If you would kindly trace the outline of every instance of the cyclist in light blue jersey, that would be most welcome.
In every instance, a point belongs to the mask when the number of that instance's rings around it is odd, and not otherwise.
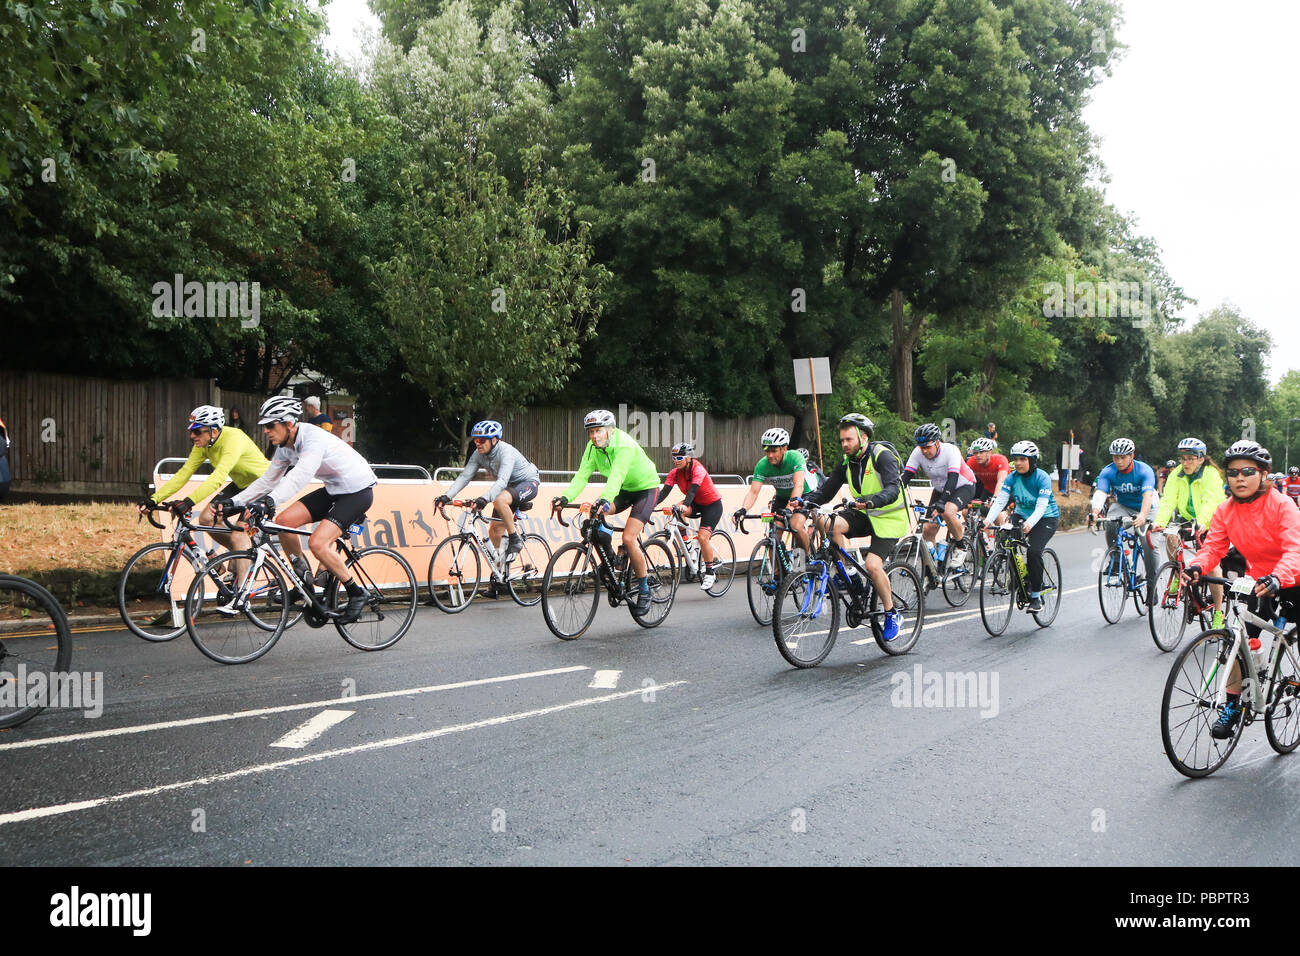
[[[1135,443],[1129,438],[1118,438],[1110,445],[1111,463],[1102,469],[1096,481],[1091,506],[1098,520],[1103,520],[1108,547],[1114,545],[1118,535],[1120,521],[1126,517],[1134,518],[1133,532],[1140,535],[1147,523],[1153,520],[1158,504],[1155,471],[1145,462],[1135,460]],[[1148,536],[1142,549],[1148,590],[1153,584],[1155,575],[1155,550]],[[1100,512],[1108,494],[1113,494],[1115,499],[1105,513]]]
[[[1019,441],[1010,450],[1012,469],[992,503],[990,512],[984,520],[985,526],[992,526],[1010,500],[1014,502],[1014,509],[1026,519],[1023,528],[1028,546],[1027,562],[1029,575],[1030,601],[1029,609],[1036,612],[1043,609],[1041,597],[1044,567],[1043,550],[1058,528],[1060,512],[1053,493],[1051,477],[1038,466],[1039,448],[1032,441]]]

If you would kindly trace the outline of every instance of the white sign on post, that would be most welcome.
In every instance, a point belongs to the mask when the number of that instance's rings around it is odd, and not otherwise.
[[[1065,467],[1072,471],[1080,470],[1081,446],[1062,443],[1062,461],[1065,462]]]
[[[796,390],[796,394],[830,394],[832,390],[828,356],[809,359],[797,359],[793,361]]]

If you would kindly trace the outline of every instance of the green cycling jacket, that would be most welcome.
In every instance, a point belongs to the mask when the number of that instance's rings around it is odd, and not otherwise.
[[[604,449],[598,449],[589,440],[578,469],[572,481],[562,494],[571,502],[585,489],[592,471],[598,471],[607,477],[602,497],[611,502],[622,491],[635,493],[658,488],[660,479],[654,464],[638,443],[622,429],[611,428],[609,445]]]
[[[1207,462],[1192,476],[1188,477],[1180,466],[1167,477],[1155,521],[1158,526],[1168,526],[1175,509],[1184,520],[1194,520],[1203,528],[1208,528],[1213,514],[1226,499],[1223,477],[1211,463]]]

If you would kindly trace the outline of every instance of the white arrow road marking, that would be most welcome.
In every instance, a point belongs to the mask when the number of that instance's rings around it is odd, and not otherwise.
[[[577,665],[567,667],[436,685],[403,689],[263,708],[244,711],[115,728],[98,731],[17,741],[0,745],[0,752],[50,744],[74,742],[99,738],[241,719],[315,708],[330,704],[354,705],[360,702],[430,693],[575,672],[590,669],[586,666]]]
[[[103,797],[0,814],[0,825],[69,813],[137,798],[212,784],[334,758],[421,742],[439,737],[508,723],[559,712],[614,701],[686,684],[685,679],[615,693],[599,697],[582,699],[538,709],[510,714],[464,724],[446,726],[432,730],[309,755],[244,768],[224,773]]]
[[[326,710],[313,717],[271,744],[271,747],[302,749],[319,737],[332,727],[352,716],[355,711],[333,710]]]
[[[597,670],[592,680],[588,686],[591,689],[613,689],[617,687],[622,671],[620,670]]]

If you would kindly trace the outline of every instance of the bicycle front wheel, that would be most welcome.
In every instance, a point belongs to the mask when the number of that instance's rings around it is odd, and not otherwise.
[[[367,603],[356,621],[345,623],[336,619],[333,624],[342,638],[352,646],[365,651],[375,651],[390,647],[403,637],[413,621],[418,601],[418,584],[413,570],[397,551],[382,547],[371,547],[359,551],[346,561],[346,567],[351,571],[353,579],[367,593]],[[332,577],[327,606],[333,611],[340,611],[348,604],[349,596],[345,587]]]
[[[545,538],[535,532],[523,535],[524,548],[512,559],[509,567],[507,584],[511,595],[517,604],[526,607],[536,606],[542,599],[542,581],[551,557],[551,550]]]
[[[925,612],[924,595],[921,579],[909,562],[896,562],[884,566],[890,588],[894,609],[901,615],[898,634],[891,642],[884,639],[883,600],[873,587],[868,602],[868,614],[874,638],[881,649],[891,655],[901,655],[907,653],[916,645],[922,630]]]
[[[765,626],[770,624],[772,620],[773,600],[777,589],[778,577],[777,563],[771,538],[764,538],[757,543],[750,557],[747,574],[747,585],[748,597],[751,613],[758,624]]]
[[[976,548],[972,546],[966,550],[964,559],[960,565],[947,564],[943,572],[942,581],[942,592],[947,603],[953,607],[961,607],[967,603],[976,584]],[[969,535],[963,541],[970,546],[973,540]]]
[[[1052,624],[1059,610],[1061,598],[1061,572],[1059,560],[1053,550],[1047,548],[1042,552],[1043,566],[1043,573],[1041,594],[1042,610],[1030,613],[1039,627],[1047,627]]]
[[[255,660],[270,650],[286,628],[290,613],[289,603],[284,599],[288,592],[282,576],[272,560],[265,559],[255,576],[251,574],[257,551],[240,551],[221,554],[211,561],[194,578],[187,593],[185,620],[187,630],[196,647],[208,658],[224,664],[240,664]]]
[[[597,609],[600,591],[599,575],[591,547],[583,542],[569,542],[555,551],[548,565],[542,581],[542,605],[544,620],[553,634],[563,640],[573,640],[582,635],[591,624]]]
[[[1283,648],[1278,663],[1276,676],[1270,690],[1270,698],[1265,717],[1266,735],[1271,746],[1279,753],[1291,753],[1300,743],[1300,660],[1295,643],[1287,642]]]
[[[122,620],[129,631],[142,639],[152,642],[167,642],[185,633],[184,609],[191,568],[180,545],[160,542],[145,546],[127,560],[117,583],[117,601]]]
[[[431,557],[427,578],[428,587],[433,604],[446,613],[459,613],[469,606],[479,589],[482,578],[482,565],[475,540],[469,535],[459,535],[442,541]]]
[[[0,728],[15,727],[33,718],[48,704],[48,695],[32,701],[32,674],[42,674],[45,689],[58,686],[57,675],[68,673],[72,648],[72,638],[65,612],[51,593],[36,582],[16,576],[0,575],[0,623],[21,622],[16,630],[6,630],[0,640]]]
[[[641,545],[646,562],[647,580],[651,595],[651,606],[643,616],[636,612],[635,594],[629,595],[629,607],[633,618],[641,627],[652,628],[662,623],[671,610],[678,582],[678,567],[672,551],[662,539],[653,539]]]
[[[787,662],[798,668],[814,667],[823,661],[835,643],[840,617],[840,600],[820,566],[787,576],[778,587],[773,601],[772,622],[773,634],[778,650]]]
[[[1015,577],[1017,573],[1010,556],[1006,551],[997,551],[986,562],[980,581],[980,612],[983,625],[990,636],[998,636],[1004,632],[1009,622],[1015,602]]]
[[[1156,574],[1154,596],[1148,619],[1148,626],[1155,645],[1163,652],[1172,652],[1183,637],[1188,622],[1187,603],[1183,590],[1184,586],[1179,578],[1179,566],[1174,562],[1165,562]]]
[[[1145,577],[1145,565],[1141,554],[1134,554],[1134,569],[1132,573],[1132,579],[1135,583],[1141,576],[1141,583],[1129,589],[1137,613],[1140,617],[1145,616],[1152,599],[1151,581]],[[1144,570],[1139,572],[1139,568]]]
[[[1098,585],[1099,601],[1104,618],[1108,623],[1117,624],[1121,618],[1125,607],[1127,569],[1123,567],[1122,554],[1118,547],[1112,546],[1105,554],[1098,575]]]
[[[710,537],[710,543],[715,555],[714,566],[715,582],[706,593],[715,598],[724,595],[732,585],[735,573],[736,557],[735,545],[729,533],[724,530],[714,530]]]
[[[1234,663],[1228,659],[1235,636],[1226,628],[1204,632],[1190,642],[1175,660],[1167,679],[1162,702],[1161,717],[1162,737],[1167,757],[1177,771],[1189,777],[1204,777],[1214,772],[1225,762],[1239,741],[1245,724],[1244,718],[1237,721],[1230,738],[1222,740],[1213,738],[1211,731],[1220,714],[1215,702],[1221,676]],[[1239,647],[1236,663],[1242,676],[1246,673],[1244,647]]]

